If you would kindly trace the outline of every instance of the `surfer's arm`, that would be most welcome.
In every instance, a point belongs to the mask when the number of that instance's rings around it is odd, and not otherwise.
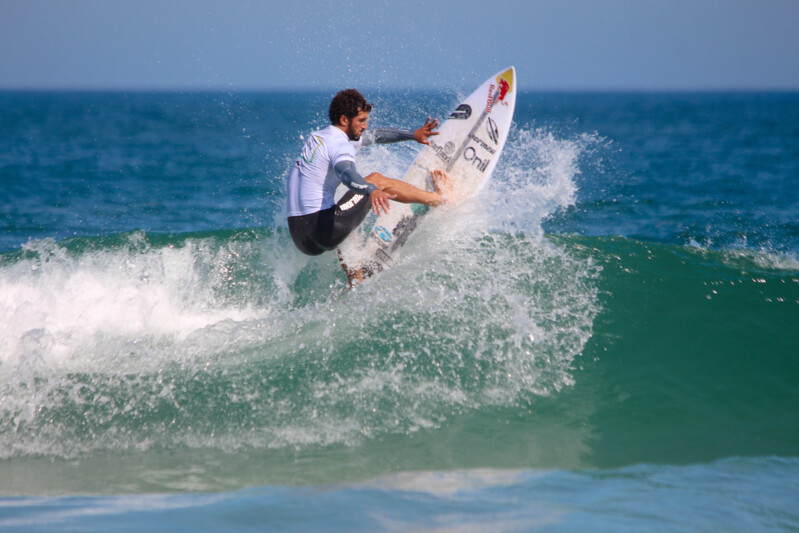
[[[333,167],[344,185],[357,194],[368,195],[375,190],[377,190],[376,186],[365,181],[363,177],[357,171],[353,162],[349,160],[345,160],[338,163]]]
[[[414,132],[414,138],[418,143],[428,145],[431,143],[428,140],[429,136],[437,135],[441,132],[434,131],[439,125],[438,119],[433,119],[432,122],[429,116],[428,116],[425,123],[419,128]]]
[[[362,145],[395,143],[410,140],[414,140],[414,132],[409,130],[405,130],[390,128],[377,128],[373,130],[367,130],[362,137]]]
[[[355,193],[369,196],[373,211],[376,215],[380,215],[381,209],[386,215],[390,208],[388,200],[396,198],[396,195],[387,193],[375,185],[366,181],[357,171],[353,162],[348,160],[338,162],[334,167],[334,169],[340,177],[342,182]],[[372,173],[370,177],[378,174]]]
[[[380,144],[392,143],[411,140],[415,140],[422,144],[429,144],[428,138],[433,135],[437,135],[440,133],[434,130],[439,124],[437,119],[431,120],[429,116],[424,125],[414,131],[391,128],[377,128],[374,130],[367,130],[362,137],[362,145],[366,145],[375,143]]]

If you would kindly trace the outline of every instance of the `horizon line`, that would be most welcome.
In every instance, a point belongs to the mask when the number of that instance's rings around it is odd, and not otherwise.
[[[340,87],[255,86],[239,87],[230,87],[214,86],[210,87],[184,86],[98,86],[0,86],[0,92],[6,93],[17,92],[69,92],[122,93],[291,93],[309,93],[335,92],[342,89]],[[532,87],[521,86],[517,92],[530,94],[543,93],[759,93],[792,93],[799,92],[799,86],[693,86],[688,85],[668,87],[626,86],[593,87],[591,86],[579,87],[572,86]],[[436,92],[457,91],[465,88],[458,85],[447,88],[436,86],[362,86],[358,89],[363,92],[386,91],[423,91]]]

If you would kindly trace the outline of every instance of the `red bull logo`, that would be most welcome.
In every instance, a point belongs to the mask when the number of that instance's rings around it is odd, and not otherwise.
[[[513,90],[513,73],[512,69],[508,69],[508,70],[499,75],[496,79],[498,88],[498,93],[494,104],[500,102],[504,105],[509,105],[504,101],[507,94]]]
[[[495,85],[491,84],[489,87],[488,95],[487,100],[485,111],[486,113],[490,113],[492,107],[494,103],[493,97],[494,93]]]
[[[510,89],[510,84],[504,79],[500,78],[497,80],[498,84],[499,90],[498,96],[496,101],[503,102],[505,97]]]
[[[489,88],[489,92],[486,107],[486,112],[490,112],[492,107],[499,102],[505,105],[509,105],[504,100],[508,93],[510,93],[513,89],[513,69],[509,69],[496,77],[496,84],[491,84]]]

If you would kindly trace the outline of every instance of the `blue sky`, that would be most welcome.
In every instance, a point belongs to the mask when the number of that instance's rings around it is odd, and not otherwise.
[[[353,86],[364,88],[469,88],[476,80],[515,64],[522,90],[645,90],[782,89],[799,90],[799,0],[534,0],[522,1],[388,0],[317,1],[101,0],[0,0],[0,88],[141,89],[325,89]]]

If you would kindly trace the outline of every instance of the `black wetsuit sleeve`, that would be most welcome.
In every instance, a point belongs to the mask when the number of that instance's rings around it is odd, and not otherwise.
[[[413,131],[390,128],[378,128],[374,130],[367,130],[362,137],[362,145],[366,145],[375,143],[379,144],[392,143],[411,140],[414,140],[414,133]]]
[[[368,195],[378,187],[365,181],[363,177],[358,173],[353,162],[346,160],[336,164],[334,168],[344,185],[357,194]]]

